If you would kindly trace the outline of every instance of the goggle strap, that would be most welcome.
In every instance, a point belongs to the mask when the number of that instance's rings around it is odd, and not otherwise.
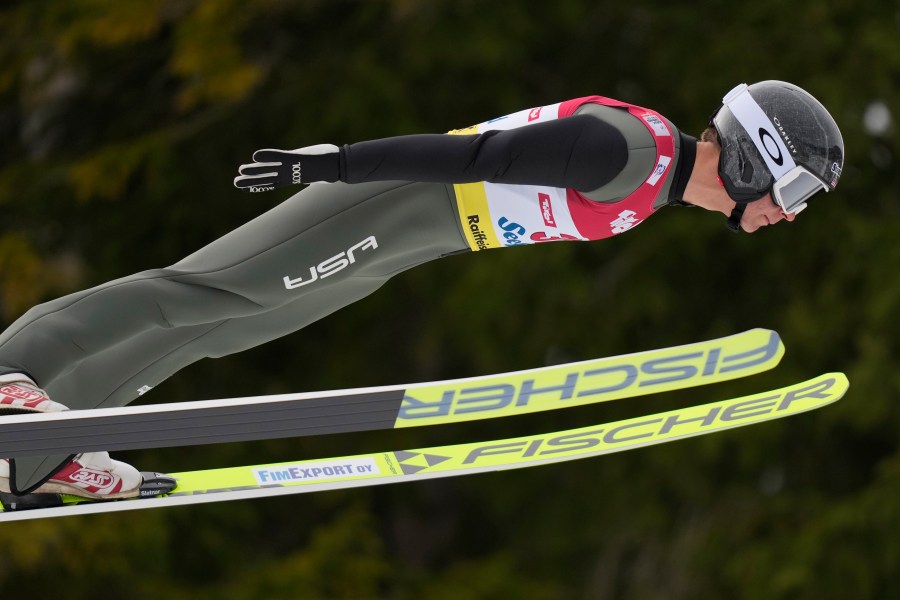
[[[752,96],[746,84],[741,84],[729,92],[723,99],[723,104],[729,108],[732,114],[746,132],[760,154],[773,177],[776,181],[796,166],[791,154],[773,123]]]

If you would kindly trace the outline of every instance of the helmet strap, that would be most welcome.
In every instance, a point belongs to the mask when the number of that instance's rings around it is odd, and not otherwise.
[[[736,233],[741,232],[740,224],[742,216],[746,208],[747,204],[743,203],[737,203],[726,223],[726,226],[732,231]]]

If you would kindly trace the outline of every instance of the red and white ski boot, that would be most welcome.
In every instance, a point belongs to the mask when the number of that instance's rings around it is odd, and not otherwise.
[[[157,473],[141,473],[131,465],[111,459],[107,452],[92,452],[76,455],[66,463],[44,483],[28,495],[38,499],[42,496],[65,494],[96,500],[108,500],[165,494],[175,488],[175,482],[173,478]],[[29,378],[22,375],[0,376],[0,415],[67,411],[67,407],[54,401]],[[11,494],[10,480],[12,468],[9,459],[0,459],[0,493],[6,495]],[[0,499],[6,506],[8,497]]]
[[[68,410],[65,406],[50,399],[48,395],[31,380],[21,375],[5,376],[0,376],[0,415],[9,414],[21,414],[39,412],[58,412]]]
[[[65,494],[100,500],[126,498],[139,496],[143,478],[140,472],[130,465],[119,461],[112,460],[107,452],[92,452],[78,455],[71,459],[46,482],[34,490],[33,494]],[[10,493],[10,465],[8,459],[0,459],[0,492]]]

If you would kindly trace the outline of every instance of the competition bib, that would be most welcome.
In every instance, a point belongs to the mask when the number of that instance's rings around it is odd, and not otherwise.
[[[632,194],[618,202],[606,204],[592,201],[575,190],[548,186],[520,185],[479,182],[454,185],[460,217],[471,250],[478,250],[562,240],[592,240],[606,238],[628,230],[651,214],[661,186],[674,158],[674,135],[660,115],[652,111],[599,96],[593,96],[545,106],[528,109],[450,133],[461,135],[479,134],[491,130],[505,130],[570,116],[582,105],[592,103],[623,108],[637,116],[655,138],[657,149],[657,164],[648,177]]]

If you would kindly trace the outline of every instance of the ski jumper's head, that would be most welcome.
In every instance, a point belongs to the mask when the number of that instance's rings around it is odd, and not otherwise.
[[[736,204],[728,225],[736,231],[740,225],[742,216],[749,204],[768,199],[786,219],[790,220],[806,207],[809,199],[818,192],[833,190],[837,184],[844,164],[844,144],[839,128],[825,107],[811,95],[799,87],[786,82],[770,80],[749,85],[741,83],[725,95],[720,106],[710,118],[709,127],[700,140],[717,142],[719,146],[718,176],[728,195]]]

